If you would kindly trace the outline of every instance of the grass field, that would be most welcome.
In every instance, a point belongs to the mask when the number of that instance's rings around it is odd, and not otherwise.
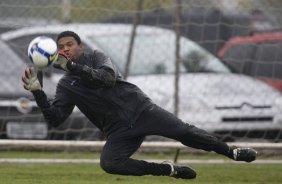
[[[278,164],[202,164],[193,164],[192,167],[197,170],[198,175],[196,179],[188,181],[166,177],[148,176],[143,176],[141,177],[112,175],[108,174],[101,170],[98,164],[20,164],[0,164],[0,183],[3,184],[88,184],[92,183],[99,184],[111,184],[115,183],[136,184],[153,184],[176,183],[187,183],[187,182],[199,184],[216,184],[220,183],[229,184],[282,184],[282,174],[281,176],[282,166]]]
[[[193,180],[179,180],[165,176],[161,177],[153,176],[141,176],[143,177],[111,175],[106,173],[100,168],[99,164],[18,164],[0,163],[0,184],[91,184],[112,184],[116,183],[125,184],[148,184],[183,183],[208,184],[217,184],[221,183],[228,184],[278,184],[282,183],[282,164],[257,164],[253,163],[249,164],[245,163],[239,164],[190,164],[198,173],[197,178]],[[82,153],[47,153],[43,152],[39,153],[31,152],[0,152],[0,158],[71,158],[75,159],[84,158],[97,158],[100,154]],[[222,158],[217,156],[216,154],[198,155],[191,155],[183,155],[183,158],[209,159]],[[170,157],[172,155],[164,155],[160,154],[148,155],[138,154],[134,157],[143,158],[165,159]],[[279,156],[277,159],[280,160]]]

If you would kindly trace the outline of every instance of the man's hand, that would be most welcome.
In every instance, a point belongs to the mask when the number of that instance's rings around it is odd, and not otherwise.
[[[42,73],[39,72],[40,77],[39,75],[40,80],[39,80],[36,72],[35,72],[33,67],[27,67],[25,70],[24,74],[22,75],[23,87],[27,90],[31,91],[42,90]]]
[[[53,67],[59,69],[66,71],[69,71],[69,67],[72,63],[63,52],[59,51],[58,53],[58,57],[56,61],[53,63]]]

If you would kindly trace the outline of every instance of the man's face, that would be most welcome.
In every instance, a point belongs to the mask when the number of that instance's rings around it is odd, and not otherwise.
[[[58,48],[59,50],[64,52],[64,53],[70,60],[74,61],[80,56],[82,48],[82,45],[77,43],[77,41],[72,37],[63,37],[58,40]]]

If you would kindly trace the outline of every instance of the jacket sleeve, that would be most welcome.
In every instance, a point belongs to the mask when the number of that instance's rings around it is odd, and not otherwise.
[[[100,87],[110,87],[115,85],[118,74],[118,72],[111,60],[111,59],[102,52],[97,50],[95,50],[93,54],[93,58],[92,59],[95,64],[95,68],[86,65],[82,65],[74,63],[69,67],[72,73],[79,76],[84,80],[85,80],[93,86]]]
[[[68,102],[68,100],[60,92],[57,87],[57,90],[56,95],[53,101],[48,100],[46,95],[43,90],[39,90],[32,92],[35,98],[35,100],[37,104],[41,110],[46,120],[51,126],[56,127],[63,123],[72,112],[74,108],[74,105]]]

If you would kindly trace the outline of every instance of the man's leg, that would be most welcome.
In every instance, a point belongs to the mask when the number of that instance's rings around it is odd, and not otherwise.
[[[192,179],[196,177],[195,171],[188,167],[173,166],[173,165],[165,163],[161,164],[148,162],[140,160],[137,160],[130,158],[135,151],[139,148],[142,143],[144,136],[149,135],[160,135],[177,140],[188,146],[209,151],[214,151],[232,158],[233,156],[233,152],[226,143],[220,141],[203,130],[199,129],[194,126],[184,123],[173,115],[157,106],[151,106],[153,107],[144,111],[132,128],[125,127],[121,128],[110,135],[103,149],[101,156],[101,167],[107,172],[113,174],[130,175],[134,175],[138,176],[143,175],[163,175],[172,176],[176,178]]]
[[[144,137],[142,136],[135,135],[131,133],[131,129],[125,128],[121,128],[109,136],[109,137],[103,149],[100,160],[101,167],[107,172],[112,174],[129,175],[134,175],[138,176],[145,175],[170,175],[171,171],[170,165],[166,164],[162,164],[152,163],[141,160],[137,160],[130,158],[135,151],[139,148],[142,143]]]
[[[216,153],[224,155],[228,157],[236,160],[240,160],[249,162],[254,160],[256,156],[256,152],[251,149],[245,149],[243,148],[236,150],[240,152],[239,154],[233,151],[233,148],[229,147],[226,143],[221,141],[207,132],[192,125],[183,122],[171,113],[155,105],[150,108],[144,111],[141,115],[136,123],[133,127],[132,133],[144,135],[159,135],[174,139],[179,141],[183,144],[190,147],[200,149],[207,151],[215,151]],[[234,157],[234,154],[241,155],[238,158]]]
[[[139,148],[143,140],[144,136],[137,136],[132,134],[131,131],[127,128],[124,130],[119,130],[115,133],[111,134],[104,147],[101,156],[100,163],[102,168],[107,172],[111,174],[129,175],[142,176],[140,175],[171,176],[177,178],[188,179],[192,179],[196,177],[196,172],[189,167],[172,166],[174,165],[167,163],[160,163],[162,164],[156,163],[148,162],[141,160],[137,160],[130,158],[133,153]]]

